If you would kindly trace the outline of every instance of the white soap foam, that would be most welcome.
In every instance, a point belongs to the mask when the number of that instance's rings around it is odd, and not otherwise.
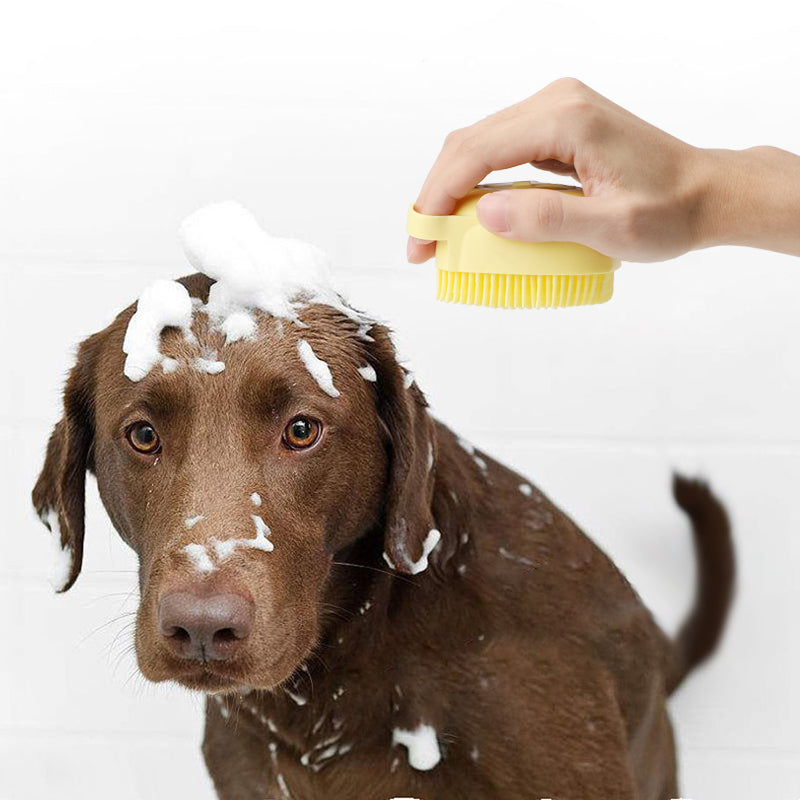
[[[180,365],[180,362],[176,359],[168,357],[163,357],[161,364],[164,373],[170,374],[176,372]]]
[[[250,500],[253,505],[258,506],[262,505],[262,500],[260,496],[257,492],[253,492],[250,496]]]
[[[322,390],[330,396],[335,398],[340,396],[340,392],[334,386],[331,372],[327,363],[316,356],[310,344],[304,339],[300,339],[297,344],[298,353],[306,368]]]
[[[187,259],[196,269],[215,280],[205,305],[198,298],[191,298],[183,285],[171,280],[158,280],[144,290],[128,326],[123,346],[126,357],[124,374],[133,381],[142,380],[163,358],[159,348],[161,331],[168,326],[183,327],[188,341],[194,341],[191,331],[192,313],[196,311],[208,314],[211,327],[225,334],[227,344],[253,337],[257,330],[257,322],[251,311],[258,310],[275,317],[289,319],[302,326],[297,312],[304,306],[313,303],[327,304],[359,324],[359,337],[371,341],[368,332],[374,322],[347,306],[332,286],[328,258],[318,247],[301,241],[271,236],[261,228],[251,213],[235,202],[223,202],[202,208],[187,217],[181,225],[179,234]],[[221,361],[208,365],[194,365],[203,371],[215,374],[225,368]],[[166,372],[174,372],[178,365],[171,359],[163,366]]]
[[[431,529],[423,543],[423,552],[420,558],[415,562],[410,562],[409,565],[411,574],[417,574],[428,568],[428,558],[430,554],[438,544],[441,538],[440,530],[435,529]]]
[[[191,543],[181,548],[187,555],[197,570],[202,573],[210,573],[215,569],[214,565],[209,556],[204,545],[195,543]]]
[[[188,260],[197,269],[217,281],[211,288],[206,309],[210,316],[221,322],[231,314],[254,308],[276,317],[285,318],[298,322],[297,309],[308,303],[322,303],[333,306],[349,317],[361,323],[367,323],[362,317],[344,304],[331,284],[329,259],[322,250],[311,244],[297,240],[272,236],[262,229],[252,214],[236,202],[221,202],[199,209],[184,220],[180,229],[180,238]]]
[[[254,337],[257,330],[257,324],[252,314],[245,310],[232,312],[223,320],[219,327],[222,332],[226,334],[226,343],[229,344],[240,340]]]
[[[458,445],[471,455],[474,455],[475,451],[474,446],[470,442],[465,439],[461,437],[457,437],[457,441]]]
[[[286,688],[284,688],[285,693],[291,698],[293,702],[299,706],[305,706],[308,699]]]
[[[250,516],[254,523],[256,531],[256,536],[252,539],[229,539],[221,540],[212,538],[211,543],[218,558],[221,561],[227,558],[234,552],[237,547],[255,549],[271,553],[274,549],[274,544],[268,537],[271,532],[267,525],[260,516],[254,514]]]
[[[358,369],[359,374],[366,380],[372,382],[377,382],[377,377],[375,369],[371,365],[367,365]]]
[[[533,489],[528,483],[523,483],[518,486],[520,492],[524,495],[528,497],[532,496]]]
[[[157,280],[143,291],[138,301],[136,310],[129,321],[123,344],[123,351],[126,355],[124,373],[130,380],[137,382],[144,378],[155,365],[163,360],[160,350],[160,336],[163,329],[172,326],[182,328],[187,337],[191,337],[192,303],[188,292],[182,284],[169,280]]]
[[[409,765],[413,768],[420,771],[427,771],[432,769],[442,760],[435,729],[429,725],[421,724],[414,730],[393,729],[392,744],[399,744],[407,747]]]
[[[189,517],[184,520],[185,527],[189,529],[193,528],[197,523],[204,519],[204,515],[200,514],[201,515],[197,515]]]
[[[523,556],[514,553],[502,547],[498,548],[499,555],[507,559],[528,566],[536,567],[535,562]]]
[[[221,373],[225,368],[225,363],[216,359],[216,355],[212,358],[197,357],[193,361],[193,367],[198,371],[213,375]]]
[[[273,543],[267,539],[271,532],[267,525],[260,516],[253,514],[251,517],[254,523],[256,531],[256,543],[249,546],[259,549],[270,551],[274,548]]]
[[[40,515],[43,523],[51,530],[52,558],[49,581],[55,591],[63,591],[69,581],[73,565],[73,554],[69,543],[62,545],[61,540],[61,532],[58,512],[54,509],[48,509]]]

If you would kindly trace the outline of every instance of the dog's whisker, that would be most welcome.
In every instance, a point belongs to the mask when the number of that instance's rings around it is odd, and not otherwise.
[[[125,620],[126,618],[136,614],[135,610],[134,611],[124,612],[101,624],[88,633],[80,640],[76,646],[81,646],[90,638],[102,630],[115,623]]]
[[[86,570],[85,573],[86,575],[99,574],[138,574],[138,570],[99,570],[94,569],[90,570]]]
[[[104,600],[117,597],[124,597],[127,599],[131,594],[130,590],[127,592],[116,592],[104,594],[87,600],[84,605],[88,608]]]
[[[381,568],[368,565],[358,564],[347,562],[334,561],[331,562],[332,566],[341,566],[352,567],[370,570],[380,573],[389,575],[405,582],[416,587],[417,583],[409,578],[396,572]]]
[[[135,649],[133,641],[126,646],[122,648],[115,658],[111,666],[111,673],[113,678],[116,678],[118,672],[123,662],[130,656],[135,654]],[[136,668],[138,669],[138,664]]]
[[[111,659],[114,654],[114,649],[120,644],[124,645],[125,640],[124,637],[130,633],[132,629],[135,629],[136,620],[132,620],[117,632],[111,641],[101,651],[104,657]],[[133,638],[130,638],[129,645],[133,644]]]

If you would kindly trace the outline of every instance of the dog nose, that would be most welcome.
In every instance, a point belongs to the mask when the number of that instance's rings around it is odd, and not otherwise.
[[[251,632],[255,608],[252,600],[231,592],[201,596],[185,591],[176,591],[167,594],[160,599],[158,611],[158,623],[160,632],[171,651],[182,658],[205,661],[228,661]]]

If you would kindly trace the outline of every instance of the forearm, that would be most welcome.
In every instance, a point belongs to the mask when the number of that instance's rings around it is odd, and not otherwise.
[[[730,150],[700,150],[703,167],[703,197],[699,205],[697,232],[697,248],[719,245],[737,245],[755,247],[800,256],[800,156],[778,148],[765,146],[738,151]]]

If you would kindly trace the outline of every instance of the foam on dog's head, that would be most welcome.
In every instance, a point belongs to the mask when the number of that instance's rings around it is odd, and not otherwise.
[[[331,306],[359,324],[361,337],[365,337],[372,322],[346,305],[331,284],[329,260],[323,251],[311,244],[297,240],[272,236],[262,229],[251,213],[237,203],[225,202],[207,206],[188,216],[181,225],[179,234],[187,259],[196,269],[214,280],[205,305],[190,298],[184,287],[175,281],[157,281],[145,290],[139,300],[136,312],[130,320],[123,347],[126,354],[125,376],[139,382],[157,363],[163,363],[165,371],[175,371],[174,359],[164,359],[159,349],[161,331],[168,326],[182,327],[190,340],[192,312],[199,311],[208,315],[212,328],[223,332],[227,344],[255,336],[258,327],[252,311],[259,311],[279,319],[286,319],[302,326],[297,311],[305,305],[316,302]],[[195,368],[214,374],[224,369],[224,362],[215,359],[195,359]]]
[[[325,253],[314,245],[297,240],[272,236],[262,229],[252,214],[236,202],[222,202],[204,207],[186,218],[180,226],[180,237],[187,259],[196,269],[217,281],[210,289],[206,311],[220,321],[244,309],[256,308],[272,316],[296,320],[294,302],[301,298],[337,304],[341,302],[331,286],[329,261]]]
[[[191,336],[192,302],[187,290],[182,284],[168,280],[157,280],[145,289],[138,301],[136,311],[129,322],[123,344],[123,351],[127,356],[123,372],[131,381],[138,381],[145,377],[154,366],[164,359],[160,351],[160,335],[163,328],[170,326],[183,328],[187,336]]]

